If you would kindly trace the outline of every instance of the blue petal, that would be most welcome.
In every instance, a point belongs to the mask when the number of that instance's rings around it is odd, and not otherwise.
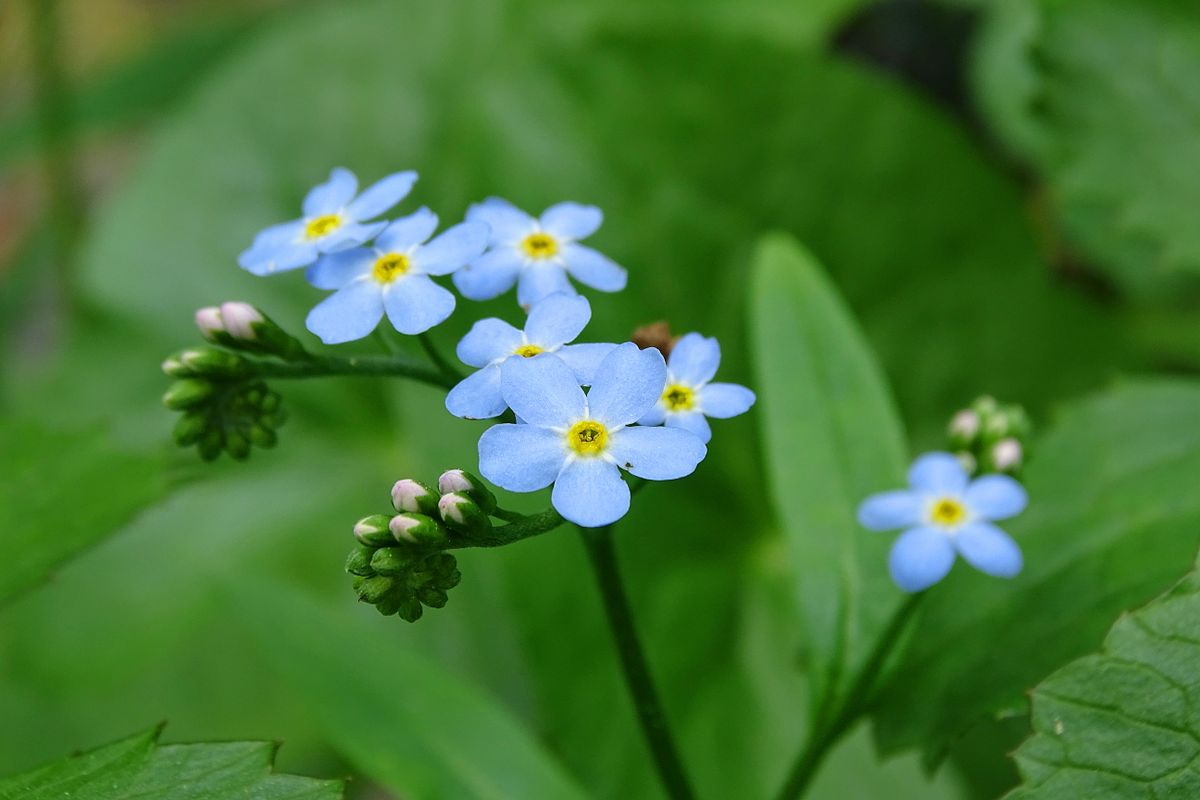
[[[497,318],[486,318],[475,323],[459,343],[456,349],[457,356],[463,363],[476,367],[482,367],[496,360],[512,355],[516,349],[524,343],[521,332],[513,326]]]
[[[1003,531],[995,526],[985,522],[972,522],[959,529],[955,537],[955,543],[958,551],[966,561],[980,571],[996,577],[1011,578],[1020,573],[1023,565],[1022,554],[1017,544]]]
[[[721,357],[719,345],[716,339],[692,332],[685,335],[676,343],[671,351],[669,363],[672,379],[693,387],[699,387],[709,382],[715,374],[719,366]]]
[[[597,367],[588,399],[589,412],[592,417],[612,427],[631,424],[646,415],[659,400],[665,387],[666,367],[660,352],[653,347],[642,351],[635,343],[625,343],[616,347]]]
[[[317,259],[318,255],[317,247],[308,242],[271,245],[255,245],[239,255],[239,266],[255,275],[263,276],[307,266]]]
[[[1024,510],[1028,501],[1027,492],[1021,484],[1011,477],[1004,475],[985,475],[971,482],[964,494],[964,499],[971,512],[977,517],[987,520],[1002,520],[1015,516]]]
[[[448,318],[453,311],[456,303],[454,295],[425,276],[417,274],[404,276],[387,287],[383,294],[384,305],[389,319],[398,332],[409,335],[423,333]]]
[[[524,308],[529,309],[550,295],[557,293],[576,294],[576,290],[572,287],[562,266],[552,262],[537,262],[525,266],[520,273],[518,288],[518,303]]]
[[[629,427],[613,433],[609,451],[615,459],[618,466],[639,477],[650,480],[672,480],[691,474],[706,455],[706,447],[698,437],[688,431],[670,427]]]
[[[318,185],[308,192],[303,202],[303,213],[305,217],[315,217],[339,212],[354,196],[357,190],[357,180],[354,174],[347,169],[338,167],[333,169],[327,182]]]
[[[501,249],[488,252],[453,274],[453,282],[463,296],[471,300],[482,301],[492,299],[509,290],[515,285],[523,264],[523,259],[513,248],[505,247]]]
[[[502,199],[493,197],[470,207],[466,215],[466,220],[483,222],[489,226],[491,234],[491,242],[496,245],[513,245],[536,228],[536,220],[507,201]]]
[[[654,407],[640,418],[636,423],[643,426],[659,426],[665,423],[667,412],[662,403],[656,403]]]
[[[487,246],[489,231],[486,225],[482,223],[464,222],[449,228],[415,253],[415,267],[425,274],[441,276],[454,272],[480,256]]]
[[[353,221],[363,221],[371,219],[387,211],[402,200],[411,190],[417,179],[417,173],[412,171],[404,171],[387,176],[366,189],[346,207],[346,214]]]
[[[532,425],[498,424],[485,431],[478,443],[480,472],[487,480],[509,491],[528,492],[544,488],[554,481],[562,470],[567,455],[562,435],[548,429]]]
[[[369,280],[360,280],[346,286],[327,298],[309,312],[306,321],[307,328],[328,344],[336,344],[360,339],[370,334],[378,324],[383,315],[383,302],[379,285]]]
[[[936,529],[925,527],[917,527],[904,532],[893,545],[889,555],[889,569],[894,582],[904,591],[917,592],[925,589],[941,580],[949,572],[955,557],[955,550],[947,535]]]
[[[600,209],[594,206],[568,202],[563,202],[550,207],[542,215],[540,219],[541,228],[556,238],[572,240],[582,239],[594,233],[600,226],[603,220],[603,215]]]
[[[944,452],[931,452],[918,457],[913,463],[908,472],[908,482],[913,489],[930,494],[959,494],[967,487],[968,477],[961,464],[955,456]]]
[[[501,392],[501,369],[499,364],[491,364],[469,375],[450,390],[444,403],[448,411],[455,416],[466,419],[486,419],[500,415],[507,408]]]
[[[373,223],[351,223],[345,224],[322,237],[311,240],[323,254],[337,252],[361,245],[376,237],[386,226],[386,222],[380,221]]]
[[[711,439],[711,428],[702,412],[694,411],[676,412],[666,414],[664,423],[667,427],[681,429],[691,433],[699,438],[706,445]]]
[[[339,289],[356,279],[370,273],[377,256],[374,250],[369,248],[356,248],[337,253],[322,255],[306,272],[306,280],[318,289],[334,290]]]
[[[630,492],[615,464],[601,458],[580,458],[569,462],[557,477],[552,494],[552,505],[567,520],[584,527],[600,527],[617,521],[627,513],[630,505]]]
[[[582,331],[589,321],[591,316],[590,306],[586,298],[577,295],[559,294],[551,295],[533,306],[529,314],[524,331],[529,342],[548,350],[554,349],[576,338]]]
[[[624,289],[627,282],[626,270],[595,250],[579,244],[571,243],[564,248],[564,260],[571,275],[583,284],[601,291],[614,292]]]
[[[722,419],[734,417],[746,412],[756,401],[755,393],[746,387],[737,384],[717,382],[704,385],[699,391],[699,405],[705,415],[713,418]]]
[[[438,226],[438,216],[427,207],[422,207],[411,214],[390,223],[379,235],[375,244],[376,248],[384,252],[397,252],[404,253],[429,239]]]
[[[864,527],[878,532],[910,527],[918,524],[923,520],[925,503],[921,496],[908,490],[897,490],[872,495],[862,502],[858,509],[858,521]]]
[[[587,407],[583,392],[567,364],[553,354],[543,354],[529,358],[517,358],[505,362],[502,371],[502,391],[505,401],[518,417],[533,425],[565,427],[582,418]]]
[[[566,362],[574,372],[577,380],[581,386],[590,386],[593,381],[595,372],[601,362],[617,346],[612,343],[584,343],[565,346],[554,352],[557,356]]]

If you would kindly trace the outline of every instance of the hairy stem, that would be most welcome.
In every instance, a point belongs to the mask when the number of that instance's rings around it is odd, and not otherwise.
[[[660,701],[651,678],[645,656],[634,626],[631,609],[620,578],[611,527],[581,529],[582,536],[604,604],[609,624],[618,652],[626,685],[632,698],[642,731],[667,794],[673,800],[689,800],[694,797]]]
[[[828,752],[869,708],[878,685],[879,674],[907,626],[925,593],[921,592],[910,596],[896,612],[879,638],[869,656],[840,703],[834,703],[830,706],[836,710],[827,714],[820,714],[807,744],[794,765],[784,786],[777,796],[778,800],[792,800],[803,796]]]
[[[457,379],[440,371],[402,356],[382,357],[358,356],[346,357],[314,355],[303,361],[255,361],[256,374],[263,377],[280,378],[304,378],[339,375],[356,376],[392,376],[405,377],[449,390],[457,383]]]

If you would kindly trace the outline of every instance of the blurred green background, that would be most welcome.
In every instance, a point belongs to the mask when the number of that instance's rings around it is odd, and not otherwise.
[[[822,262],[884,368],[914,452],[939,446],[948,416],[981,392],[1021,403],[1062,442],[1094,437],[1136,445],[1195,423],[1190,379],[1200,368],[1200,12],[1183,2],[900,0],[463,0],[319,2],[204,0],[28,0],[0,5],[0,439],[12,536],[0,551],[16,563],[31,536],[57,543],[0,600],[0,775],[169,720],[168,740],[283,739],[280,768],[315,776],[351,776],[350,797],[539,797],[518,779],[490,790],[452,780],[427,764],[494,747],[466,713],[414,712],[398,674],[423,670],[525,726],[552,760],[594,797],[659,798],[578,541],[568,528],[495,552],[466,551],[449,605],[410,627],[355,603],[342,567],[355,518],[385,510],[391,481],[474,464],[480,424],[450,419],[433,390],[397,382],[331,379],[280,386],[293,413],[278,449],[241,464],[204,465],[167,445],[174,416],[160,407],[162,356],[196,340],[192,311],[230,298],[254,302],[293,332],[321,295],[293,274],[263,281],[238,270],[235,258],[260,227],[292,216],[305,190],[341,164],[367,182],[399,168],[422,176],[405,209],[428,203],[449,224],[472,202],[497,193],[532,211],[565,198],[598,204],[607,214],[595,245],[630,269],[629,290],[593,296],[592,340],[624,340],[637,325],[659,319],[721,338],[723,379],[755,385],[745,306],[755,242],[770,230],[793,234]],[[718,425],[709,457],[693,479],[648,490],[618,529],[618,547],[654,670],[702,797],[770,797],[802,740],[808,711],[803,624],[793,602],[793,566],[762,462],[774,432],[756,412]],[[836,750],[811,797],[994,798],[1017,780],[1005,756],[1027,733],[1022,691],[1063,661],[1095,647],[1118,610],[1151,597],[1186,569],[1194,534],[1154,550],[1131,534],[1124,544],[1162,557],[1123,582],[1092,569],[1087,587],[1115,579],[1109,601],[1057,660],[1035,665],[956,718],[913,731],[883,717],[876,732],[890,757],[878,764],[865,728]],[[514,316],[511,298],[461,308],[434,336],[447,350],[479,315]],[[891,690],[896,709],[952,704],[915,679]],[[1086,401],[1124,375],[1154,373],[1172,386]],[[1174,509],[1157,542],[1197,519],[1194,502]],[[44,493],[36,526],[15,511],[26,492]],[[1047,481],[1088,469],[1061,455]],[[987,636],[959,645],[987,665]],[[924,665],[953,643],[929,635]],[[1172,471],[1183,493],[1197,464]],[[1029,613],[1074,614],[1067,600]],[[960,675],[910,668],[954,686]]]

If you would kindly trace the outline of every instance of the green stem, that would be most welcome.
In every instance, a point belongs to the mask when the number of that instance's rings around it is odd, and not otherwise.
[[[802,796],[809,786],[825,756],[871,705],[881,670],[925,594],[921,592],[911,595],[897,610],[880,636],[867,660],[856,676],[841,704],[834,713],[819,715],[809,741],[790,772],[787,781],[777,796],[778,800],[792,800]]]
[[[428,333],[423,333],[418,336],[419,342],[433,364],[446,379],[451,381],[450,386],[452,387],[462,380],[462,376],[454,366],[441,355]]]
[[[621,581],[614,547],[611,527],[581,529],[582,536],[604,604],[610,628],[619,654],[627,689],[632,697],[643,734],[650,749],[657,771],[668,796],[674,800],[690,800],[694,796],[649,672],[648,665],[633,623],[632,612]]]
[[[486,535],[474,535],[468,540],[453,543],[446,549],[462,549],[476,547],[500,547],[553,530],[563,524],[563,519],[553,508],[527,517],[507,511],[501,518],[513,519],[506,524],[495,527]]]
[[[276,378],[305,378],[337,375],[360,376],[394,376],[405,377],[439,387],[448,389],[456,385],[457,380],[435,369],[400,356],[388,357],[355,356],[347,357],[314,355],[303,361],[255,361],[255,373],[263,377]]]

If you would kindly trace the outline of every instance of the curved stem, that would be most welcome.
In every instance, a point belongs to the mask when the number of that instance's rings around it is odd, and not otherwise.
[[[256,375],[275,378],[304,378],[334,375],[365,376],[396,376],[405,377],[443,388],[452,388],[458,380],[438,370],[401,356],[383,357],[359,356],[347,357],[315,355],[303,361],[254,361]]]
[[[454,366],[441,355],[428,333],[423,333],[418,336],[419,342],[436,369],[446,378],[451,381],[450,386],[454,387],[463,377]]]
[[[671,800],[691,800],[694,796],[649,672],[648,666],[633,623],[632,613],[621,581],[610,527],[581,528],[581,532],[604,604],[609,624],[619,654],[625,681],[633,700],[642,731],[650,750],[661,781]]]
[[[794,765],[784,786],[777,796],[778,800],[792,800],[802,796],[815,776],[818,768],[829,751],[871,705],[881,670],[926,592],[911,595],[897,610],[880,636],[867,660],[855,677],[840,706],[834,703],[835,712],[819,715],[814,729],[805,748]]]

